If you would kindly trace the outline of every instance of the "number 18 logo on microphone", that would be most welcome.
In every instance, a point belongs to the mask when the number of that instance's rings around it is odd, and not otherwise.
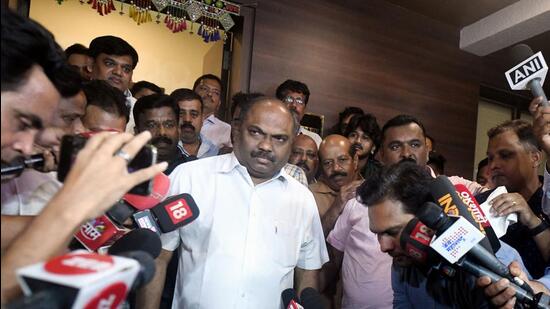
[[[171,219],[174,224],[177,224],[189,218],[193,215],[192,211],[187,203],[188,202],[183,199],[179,199],[169,204],[164,206],[166,211],[169,215]]]

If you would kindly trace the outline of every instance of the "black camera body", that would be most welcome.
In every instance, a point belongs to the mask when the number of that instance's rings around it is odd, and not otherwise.
[[[57,177],[60,182],[64,182],[75,160],[78,153],[85,145],[88,139],[92,135],[88,134],[81,134],[79,135],[66,135],[62,138],[60,151]],[[157,148],[151,145],[145,145],[131,161],[128,165],[128,172],[130,173],[151,166],[156,163],[157,157]],[[129,191],[129,193],[141,195],[148,195],[152,192],[153,178],[137,185]],[[117,181],[115,178],[111,181]]]

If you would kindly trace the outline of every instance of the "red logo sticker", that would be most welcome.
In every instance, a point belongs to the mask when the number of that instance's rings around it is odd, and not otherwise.
[[[114,261],[111,256],[101,255],[93,253],[79,253],[77,254],[70,254],[57,257],[47,262],[44,267],[47,272],[63,275],[78,275],[98,273],[107,269],[114,265]]]
[[[183,199],[179,199],[169,204],[164,206],[166,211],[169,215],[171,219],[174,224],[177,224],[192,216],[192,212],[189,206],[185,200]]]

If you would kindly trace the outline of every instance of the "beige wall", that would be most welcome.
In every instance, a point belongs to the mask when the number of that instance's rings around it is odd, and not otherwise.
[[[196,78],[203,74],[210,73],[220,76],[222,59],[223,45],[223,40],[213,43],[204,43],[201,37],[195,34],[190,35],[188,31],[174,34],[164,25],[162,16],[160,25],[154,21],[156,14],[152,13],[153,21],[145,24],[138,25],[127,15],[128,5],[124,5],[126,15],[119,15],[120,3],[115,1],[116,11],[102,17],[87,4],[81,5],[78,0],[65,1],[59,6],[55,0],[35,0],[31,2],[30,17],[41,23],[54,34],[58,43],[65,48],[77,42],[87,46],[94,37],[105,35],[113,35],[121,37],[127,41],[138,51],[139,61],[133,75],[133,81],[147,80],[153,82],[166,89],[168,93],[177,88],[185,87],[191,88]],[[198,30],[198,24],[194,25],[194,31]]]

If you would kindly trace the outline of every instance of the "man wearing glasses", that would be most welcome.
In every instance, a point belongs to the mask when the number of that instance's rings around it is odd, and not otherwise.
[[[303,118],[310,94],[310,92],[306,84],[298,81],[291,80],[287,80],[277,87],[276,94],[277,98],[287,104],[289,108],[295,115],[298,119],[300,123]],[[304,134],[311,137],[319,147],[322,140],[320,136],[316,133],[308,130],[301,126],[300,129],[299,134]]]
[[[201,130],[201,134],[211,141],[220,149],[226,147],[232,147],[230,135],[232,126],[216,117],[221,101],[222,85],[220,78],[211,74],[207,74],[198,78],[194,83],[193,90],[202,98],[203,106],[203,122]]]

